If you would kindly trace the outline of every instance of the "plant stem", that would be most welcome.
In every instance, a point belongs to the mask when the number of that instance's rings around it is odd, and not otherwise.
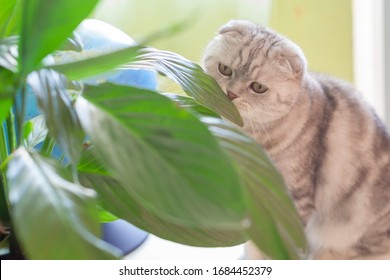
[[[9,226],[10,219],[9,218],[9,212],[8,205],[9,205],[6,198],[6,181],[5,174],[1,167],[7,163],[9,153],[8,150],[8,143],[7,139],[9,139],[7,136],[7,124],[8,123],[4,122],[0,125],[0,221],[3,226]]]
[[[0,180],[0,223],[4,226],[9,226],[10,222],[8,204],[9,206],[8,201],[6,197],[6,182],[5,173],[1,167],[7,163],[8,157],[7,139],[6,128],[7,124],[5,122],[2,124],[0,124]]]
[[[2,122],[4,123],[0,124],[0,165],[5,161],[8,156],[8,145],[7,140],[8,138],[6,132],[7,125],[6,122]]]
[[[4,173],[0,172],[0,221],[3,226],[9,227],[10,225],[10,221],[8,205],[9,205],[8,201],[6,197],[6,185]]]
[[[49,133],[48,132],[42,146],[41,151],[42,154],[48,157],[50,157],[53,151],[55,144],[55,140],[51,137]]]
[[[8,138],[8,155],[10,154],[16,149],[17,145],[16,139],[15,122],[15,118],[13,110],[11,108],[10,113],[6,121],[6,125]]]
[[[26,86],[25,82],[22,82],[22,85],[18,87],[21,89],[20,95],[21,93],[21,109],[16,112],[17,122],[16,147],[20,146],[21,142],[23,139],[23,126],[26,108]],[[24,81],[23,78],[22,81]],[[15,104],[17,104],[16,101]]]

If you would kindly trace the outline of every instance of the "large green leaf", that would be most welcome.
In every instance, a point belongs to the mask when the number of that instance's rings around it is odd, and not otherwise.
[[[237,175],[230,162],[208,130],[198,119],[165,97],[152,91],[109,84],[103,84],[99,86],[86,86],[83,97],[77,99],[76,108],[83,126],[95,146],[100,160],[109,168],[130,194],[138,200],[148,209],[161,216],[181,224],[223,227],[237,227],[243,219],[245,209],[242,198],[242,192]]]
[[[15,35],[16,31],[16,30],[20,24],[21,10],[22,10],[21,5],[22,0],[0,0],[0,38],[5,37],[7,37],[11,35]]]
[[[226,96],[216,81],[210,76],[204,72],[200,66],[175,53],[157,50],[152,48],[142,48],[139,46],[133,46],[122,49],[102,54],[97,50],[89,51],[85,51],[81,53],[69,53],[68,57],[64,56],[68,62],[64,63],[45,66],[61,72],[71,79],[78,80],[99,74],[121,65],[121,68],[146,68],[156,70],[169,77],[182,86],[185,92],[194,98],[198,102],[214,111],[233,122],[239,125],[243,125],[241,117],[237,109],[233,104]]]
[[[247,191],[247,207],[251,220],[251,226],[248,230],[250,235],[261,248],[268,253],[270,257],[283,259],[290,258],[298,258],[303,256],[306,244],[300,220],[290,197],[286,193],[286,188],[282,178],[264,152],[258,145],[235,129],[215,119],[209,118],[203,118],[204,122],[208,125],[221,144],[237,163]],[[185,108],[204,116],[209,115],[207,111],[189,97],[170,94],[166,95]]]
[[[61,45],[83,19],[89,15],[99,0],[85,0],[81,1],[77,0],[24,0],[20,43],[19,49],[20,53],[20,63],[19,68],[22,74],[26,75],[35,69],[45,57]]]
[[[274,259],[297,259],[302,258],[306,250],[306,241],[302,224],[282,178],[259,145],[249,138],[230,126],[217,119],[209,118],[204,118],[203,120],[218,139],[220,144],[231,157],[236,161],[240,176],[245,186],[246,194],[246,203],[248,211],[250,225],[247,230],[248,235],[267,256]]]
[[[213,111],[201,105],[195,101],[195,99],[190,97],[173,93],[161,93],[165,96],[172,100],[176,103],[180,105],[180,107],[187,109],[190,112],[199,116],[207,116],[212,117],[219,118],[219,115]]]
[[[238,227],[234,229],[221,229],[212,227],[192,226],[186,226],[177,224],[165,219],[161,218],[145,208],[140,201],[134,198],[119,181],[113,178],[97,160],[91,149],[84,151],[78,167],[80,182],[85,186],[95,189],[99,194],[104,207],[119,217],[128,221],[137,226],[162,238],[193,246],[211,247],[232,246],[242,243],[248,239],[242,227]]]
[[[94,190],[84,188],[69,181],[71,176],[67,170],[62,167],[56,162],[34,153],[30,153],[23,148],[19,148],[8,165],[7,176],[9,184],[9,198],[12,209],[12,216],[14,229],[28,258],[33,259],[116,259],[119,255],[116,250],[98,238],[101,227],[97,220],[97,210]]]
[[[7,117],[9,115],[10,109],[12,106],[12,99],[10,98],[4,98],[0,96],[0,124],[1,126],[3,122]]]
[[[167,51],[163,51],[151,48],[144,48],[140,50],[140,54],[134,63],[128,65],[128,67],[144,67],[154,69],[167,76],[182,86],[183,90],[190,96],[194,98],[198,102],[216,112],[220,115],[241,126],[243,125],[241,117],[237,109],[227,97],[218,84],[212,77],[205,73],[201,67],[193,62],[177,54]]]
[[[78,162],[82,148],[82,144],[84,136],[78,117],[73,107],[73,104],[69,96],[66,91],[67,80],[61,75],[53,70],[44,69],[31,73],[28,77],[28,82],[38,99],[38,103],[45,117],[47,127],[61,149],[76,167]]]

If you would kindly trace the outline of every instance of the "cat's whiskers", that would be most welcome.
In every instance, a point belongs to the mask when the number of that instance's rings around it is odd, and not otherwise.
[[[271,143],[271,138],[269,133],[265,126],[260,122],[255,120],[252,120],[252,116],[256,116],[256,114],[255,110],[252,105],[248,102],[246,108],[248,108],[250,111],[248,115],[251,116],[247,119],[249,119],[251,127],[252,127],[253,131],[260,131],[264,132],[265,137],[267,141],[267,142]],[[261,138],[263,138],[263,135],[260,135]],[[253,124],[253,122],[256,126],[255,128]],[[265,140],[264,142],[266,142]]]

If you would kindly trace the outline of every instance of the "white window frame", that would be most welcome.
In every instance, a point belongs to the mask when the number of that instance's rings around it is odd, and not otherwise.
[[[390,1],[386,0],[382,0],[384,1],[384,23],[383,21],[384,29],[384,67],[383,72],[385,85],[384,83],[385,90],[384,91],[386,103],[385,108],[385,115],[386,123],[390,128]]]
[[[390,59],[388,50],[390,46],[390,38],[389,34],[390,30],[390,1],[386,0],[352,0],[353,16],[353,50],[354,72],[354,83],[364,97],[374,108],[378,114],[386,123],[390,128],[390,76],[385,74],[390,72]]]

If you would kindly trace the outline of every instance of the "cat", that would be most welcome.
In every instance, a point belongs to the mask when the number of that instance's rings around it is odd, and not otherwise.
[[[270,29],[245,20],[233,20],[224,25],[206,48],[203,59],[204,70],[215,79],[240,112],[244,123],[242,130],[262,145],[273,162],[283,176],[305,229],[308,242],[310,259],[390,259],[390,137],[384,125],[371,107],[364,102],[353,86],[344,81],[322,74],[307,71],[307,62],[302,50],[293,42]]]

